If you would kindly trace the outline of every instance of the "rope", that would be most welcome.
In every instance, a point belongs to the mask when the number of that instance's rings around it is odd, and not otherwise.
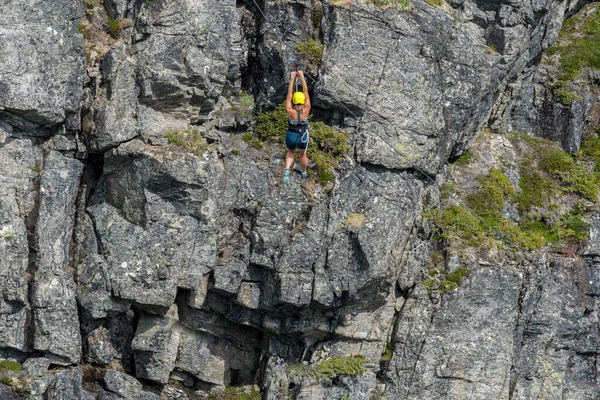
[[[260,7],[256,1],[257,0],[253,0],[254,3],[266,21],[268,22],[268,19],[267,18]]]

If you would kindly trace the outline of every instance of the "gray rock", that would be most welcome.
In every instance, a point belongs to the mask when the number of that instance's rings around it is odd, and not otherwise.
[[[432,306],[425,289],[416,287],[399,316],[399,328],[393,339],[394,352],[388,377],[387,394],[395,398],[485,398],[489,396],[508,399],[510,373],[515,345],[513,331],[519,314],[518,301],[521,284],[521,276],[512,272],[486,268],[473,271],[456,292],[445,293],[439,306]]]
[[[109,51],[104,57],[100,65],[104,77],[105,83],[100,87],[92,106],[93,119],[94,123],[91,131],[87,132],[90,151],[103,151],[116,146],[137,136],[139,127],[138,119],[138,100],[139,90],[136,84],[135,69],[134,61],[126,55],[126,48],[117,48]]]
[[[3,294],[0,299],[0,346],[23,351],[27,351],[26,335],[27,317],[29,309],[27,269],[29,253],[28,230],[34,215],[35,199],[35,182],[42,165],[42,153],[40,149],[33,147],[30,140],[14,140],[0,148],[0,274],[3,278],[0,282],[0,290]]]
[[[106,365],[113,361],[118,356],[117,352],[112,345],[109,331],[104,327],[101,326],[88,334],[86,338],[88,351],[87,350],[86,361],[92,363],[102,365]]]
[[[240,23],[242,11],[236,8],[236,1],[212,1],[190,4],[180,0],[171,2],[150,2],[141,9],[136,25],[136,33],[141,39],[133,47],[134,54],[138,57],[137,72],[140,83],[140,100],[143,104],[172,115],[196,120],[198,111],[209,112],[214,106],[214,101],[224,91],[226,79],[235,86],[239,86],[241,60],[246,57],[243,51]]]
[[[26,360],[23,364],[23,371],[28,375],[32,377],[43,377],[47,372],[50,364],[50,360],[46,358],[42,357],[37,357],[35,358],[30,358]]]
[[[116,371],[107,371],[104,375],[104,383],[107,391],[114,395],[114,397],[106,395],[100,396],[100,400],[108,399],[145,400],[159,400],[160,396],[144,391],[141,383],[129,375]]]
[[[136,377],[153,381],[159,383],[167,383],[169,378],[170,372],[174,369],[180,338],[180,331],[171,328],[177,323],[177,307],[173,305],[166,317],[156,317],[143,314],[139,321],[137,330],[133,339],[132,346],[134,353]]]
[[[65,363],[77,363],[81,357],[81,342],[73,270],[70,266],[69,249],[74,222],[72,212],[83,167],[79,161],[62,156],[59,152],[52,151],[46,158],[44,171],[41,176],[39,213],[35,230],[36,243],[38,247],[32,293],[32,306],[34,310],[34,349],[47,352],[63,358]]]
[[[196,378],[204,382],[217,385],[230,385],[234,382],[252,382],[258,363],[258,353],[238,348],[232,343],[203,332],[186,332],[181,335],[180,345],[175,367],[191,374]]]
[[[571,90],[576,93],[580,93],[579,98],[573,100],[570,105],[562,104],[554,95],[554,91],[551,87],[552,83],[551,73],[546,66],[540,65],[527,72],[515,83],[508,86],[503,99],[495,115],[494,128],[504,132],[518,132],[559,142],[566,151],[573,153],[579,150],[583,133],[592,108],[592,98],[589,86],[585,85],[582,89],[573,84]]]
[[[195,291],[204,284],[204,277],[214,265],[216,234],[214,223],[218,179],[222,171],[214,153],[208,153],[205,160],[162,147],[154,149],[148,146],[136,150],[129,146],[123,145],[109,154],[105,160],[104,174],[97,191],[88,209],[94,221],[96,231],[102,244],[102,252],[107,261],[113,294],[117,297],[148,305],[154,305],[168,308],[174,302],[177,286]],[[127,169],[131,173],[123,174]],[[169,161],[163,162],[165,156]]]
[[[73,399],[82,400],[94,400],[96,396],[83,388],[82,381],[83,374],[81,368],[75,368],[62,371],[55,375],[48,387],[45,395],[48,400],[69,400]]]
[[[23,127],[28,121],[43,126],[62,124],[69,115],[76,113],[81,104],[84,71],[83,44],[82,38],[77,29],[78,18],[83,14],[82,3],[74,0],[62,0],[55,2],[50,9],[44,1],[36,0],[28,0],[24,2],[4,2],[0,19],[0,34],[6,44],[0,50],[0,108],[13,117],[11,124]]]

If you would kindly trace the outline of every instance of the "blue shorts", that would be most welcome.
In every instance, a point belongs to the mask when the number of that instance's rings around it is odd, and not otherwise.
[[[302,134],[294,132],[288,130],[285,140],[286,145],[289,150],[296,150],[296,148],[303,150],[306,150],[308,143],[308,133],[306,133],[306,142],[302,142]]]

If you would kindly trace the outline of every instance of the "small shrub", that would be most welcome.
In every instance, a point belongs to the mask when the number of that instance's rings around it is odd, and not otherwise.
[[[171,130],[166,132],[165,136],[170,144],[181,147],[190,152],[199,156],[206,151],[207,147],[207,143],[197,130],[188,129],[183,131]]]
[[[443,279],[441,280],[438,279],[438,271],[434,269],[428,272],[431,278],[426,279],[423,283],[429,294],[436,289],[442,294],[448,291],[456,290],[459,286],[463,278],[467,276],[471,272],[467,269],[460,266],[457,270],[452,273],[444,272],[442,273]]]
[[[457,242],[461,240],[465,240],[471,245],[480,245],[485,236],[485,231],[481,226],[480,222],[469,210],[462,206],[452,205],[443,210],[433,210],[425,211],[422,215],[434,223],[437,228],[438,232],[434,238],[441,239],[451,242]]]
[[[110,35],[113,39],[119,39],[120,27],[120,23],[119,19],[109,19],[107,23],[108,24],[108,28]]]
[[[313,25],[315,29],[319,30],[321,26],[323,17],[323,12],[322,8],[318,8],[314,10],[313,17]]]
[[[254,138],[251,133],[247,133],[242,136],[242,140],[247,143],[251,142]]]
[[[576,16],[566,20],[561,31],[558,44],[549,49],[549,55],[560,53],[560,62],[562,70],[562,80],[572,80],[576,78],[581,70],[586,67],[596,68],[600,68],[600,53],[597,44],[600,40],[600,8],[593,13],[582,14],[584,16]],[[564,101],[568,100],[569,96],[565,93]]]
[[[323,54],[324,48],[323,44],[318,41],[310,38],[307,42],[297,42],[296,45],[297,50],[305,59],[311,63],[316,64],[320,64]]]
[[[472,160],[473,158],[473,153],[470,151],[468,151],[466,152],[456,159],[455,164],[461,166],[465,166],[469,164]]]
[[[208,397],[209,400],[260,400],[261,398],[260,392],[253,387],[248,392],[242,387],[229,387],[225,389],[216,393],[211,393]]]
[[[363,355],[356,355],[355,356],[345,357],[337,356],[326,360],[317,365],[314,370],[317,376],[331,379],[337,376],[348,375],[346,376],[359,375],[365,372],[364,366],[366,361]]]
[[[467,202],[471,209],[491,227],[496,228],[499,226],[502,216],[505,200],[514,193],[514,189],[511,185],[509,180],[500,169],[492,168],[487,174],[479,179],[480,189],[467,197]]]
[[[387,362],[391,361],[391,360],[393,356],[394,349],[394,345],[390,342],[386,342],[386,345],[384,353],[381,358],[382,361]]]
[[[273,110],[257,114],[255,131],[259,138],[264,141],[274,141],[281,142],[286,134],[288,126],[288,116],[283,102]]]
[[[260,149],[259,150],[264,148],[264,145],[262,141],[259,141],[261,140],[257,138],[253,138],[250,142],[250,146],[256,149]]]
[[[21,365],[17,362],[12,361],[8,360],[4,360],[0,361],[0,371],[11,371],[17,373],[21,372]]]

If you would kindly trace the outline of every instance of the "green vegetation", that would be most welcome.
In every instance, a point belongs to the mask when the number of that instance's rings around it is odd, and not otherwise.
[[[437,269],[433,269],[429,271],[430,278],[427,279],[422,283],[429,293],[437,289],[442,294],[445,292],[455,290],[458,288],[463,278],[467,276],[471,272],[467,269],[460,266],[457,270],[452,273],[446,272],[445,271],[441,273],[442,279],[438,279],[439,274]]]
[[[514,189],[511,185],[509,180],[500,169],[492,168],[487,175],[479,178],[480,189],[476,192],[468,195],[466,200],[469,207],[488,226],[495,229],[499,228],[502,216],[505,200],[514,193]]]
[[[444,2],[444,0],[425,0],[425,2],[431,6],[442,6]]]
[[[262,141],[261,142],[258,138],[254,138],[249,142],[250,146],[254,148],[259,150],[264,148],[264,145]]]
[[[337,376],[348,375],[348,376],[359,375],[365,372],[364,364],[367,362],[363,355],[353,355],[355,356],[345,357],[337,356],[326,360],[317,365],[314,370],[318,377],[331,379]]]
[[[240,150],[236,148],[232,149],[231,152],[232,154],[237,156],[240,155]]]
[[[366,360],[362,354],[346,357],[336,356],[323,361],[314,367],[306,364],[296,363],[292,363],[285,366],[286,373],[291,376],[304,377],[311,377],[316,380],[328,379],[332,379],[339,376],[345,376],[360,375],[366,371],[365,366]]]
[[[600,49],[597,44],[600,40],[600,7],[595,12],[588,15],[580,14],[580,16],[573,17],[565,22],[559,38],[559,43],[553,51],[555,53],[560,51],[560,60],[563,73],[563,79],[568,80],[575,79],[583,67],[590,67],[600,69]]]
[[[256,121],[255,132],[262,141],[274,141],[281,142],[288,128],[288,116],[283,102],[274,109],[274,110],[262,113],[258,113],[256,116]]]
[[[392,6],[398,8],[402,10],[409,10],[410,8],[410,0],[373,0],[373,4],[374,4],[379,7],[385,7]]]
[[[170,130],[165,133],[165,136],[169,144],[175,145],[183,148],[189,152],[200,156],[206,151],[207,147],[207,143],[197,130],[188,129],[180,131],[176,130]]]
[[[322,22],[323,16],[323,12],[322,8],[317,8],[314,10],[313,17],[313,25],[315,29],[320,30],[320,29]]]
[[[113,39],[119,39],[120,27],[120,21],[117,19],[108,19],[107,24],[108,24],[108,28],[110,35]]]
[[[12,386],[14,380],[7,376],[3,376],[0,380],[0,384],[1,383],[8,386]]]
[[[307,153],[310,160],[314,163],[317,179],[320,183],[326,183],[333,179],[333,170],[338,167],[339,160],[347,154],[352,149],[348,144],[348,134],[338,131],[326,125],[322,122],[315,122],[310,124],[310,139]],[[260,140],[264,142],[281,142],[287,130],[288,124],[288,118],[285,108],[285,104],[280,104],[272,111],[257,114],[256,121],[255,132]]]
[[[455,164],[462,166],[466,166],[467,165],[471,162],[473,158],[473,153],[470,151],[468,151],[466,152],[456,159]]]
[[[381,358],[382,361],[387,362],[391,361],[391,360],[393,356],[394,349],[394,345],[390,342],[386,342],[386,345],[385,350]]]
[[[246,133],[242,136],[242,140],[247,143],[251,142],[254,138],[251,133]]]
[[[83,22],[79,22],[78,25],[78,32],[84,36],[84,38],[87,38],[87,31],[84,23]]]
[[[579,98],[576,94],[572,93],[568,86],[568,81],[576,79],[582,69],[586,67],[600,68],[600,48],[598,44],[600,41],[600,7],[590,14],[582,13],[569,19],[564,23],[559,38],[558,44],[551,47],[547,50],[547,54],[551,57],[558,54],[560,63],[561,73],[560,77],[554,86],[554,93],[559,101],[566,105]]]
[[[260,400],[261,398],[260,392],[253,387],[252,387],[250,391],[246,391],[243,387],[229,387],[217,393],[211,393],[208,397],[209,400]]]
[[[333,180],[333,170],[338,167],[339,160],[348,154],[351,148],[348,144],[348,137],[347,133],[338,131],[326,125],[322,122],[315,122],[310,124],[310,139],[308,149],[308,153],[315,166],[317,176],[317,180],[321,183],[329,182]]]
[[[478,188],[466,195],[460,196],[455,184],[449,183],[440,189],[441,199],[450,201],[450,205],[423,213],[435,226],[434,239],[443,241],[458,248],[469,246],[479,247],[499,241],[524,250],[530,250],[547,245],[566,246],[586,240],[589,233],[589,226],[583,218],[585,208],[581,200],[569,209],[558,204],[574,204],[573,200],[566,200],[564,196],[575,196],[582,200],[597,202],[600,188],[600,174],[598,166],[600,158],[600,139],[594,137],[585,141],[580,152],[574,155],[563,152],[554,142],[511,133],[510,137],[517,149],[522,149],[519,171],[519,191],[515,190],[502,170],[493,168],[486,174],[478,177]],[[520,212],[518,223],[503,217],[507,204]],[[434,275],[424,283],[429,290],[439,285]],[[449,200],[454,197],[462,198],[458,206]],[[454,286],[451,279],[447,289]]]
[[[5,371],[11,371],[17,373],[21,372],[21,365],[17,362],[12,361],[8,360],[3,360],[1,361],[0,362],[0,372]]]
[[[323,44],[318,41],[310,38],[307,42],[297,42],[296,45],[297,50],[305,59],[307,61],[314,64],[320,64],[323,54],[324,48]]]

